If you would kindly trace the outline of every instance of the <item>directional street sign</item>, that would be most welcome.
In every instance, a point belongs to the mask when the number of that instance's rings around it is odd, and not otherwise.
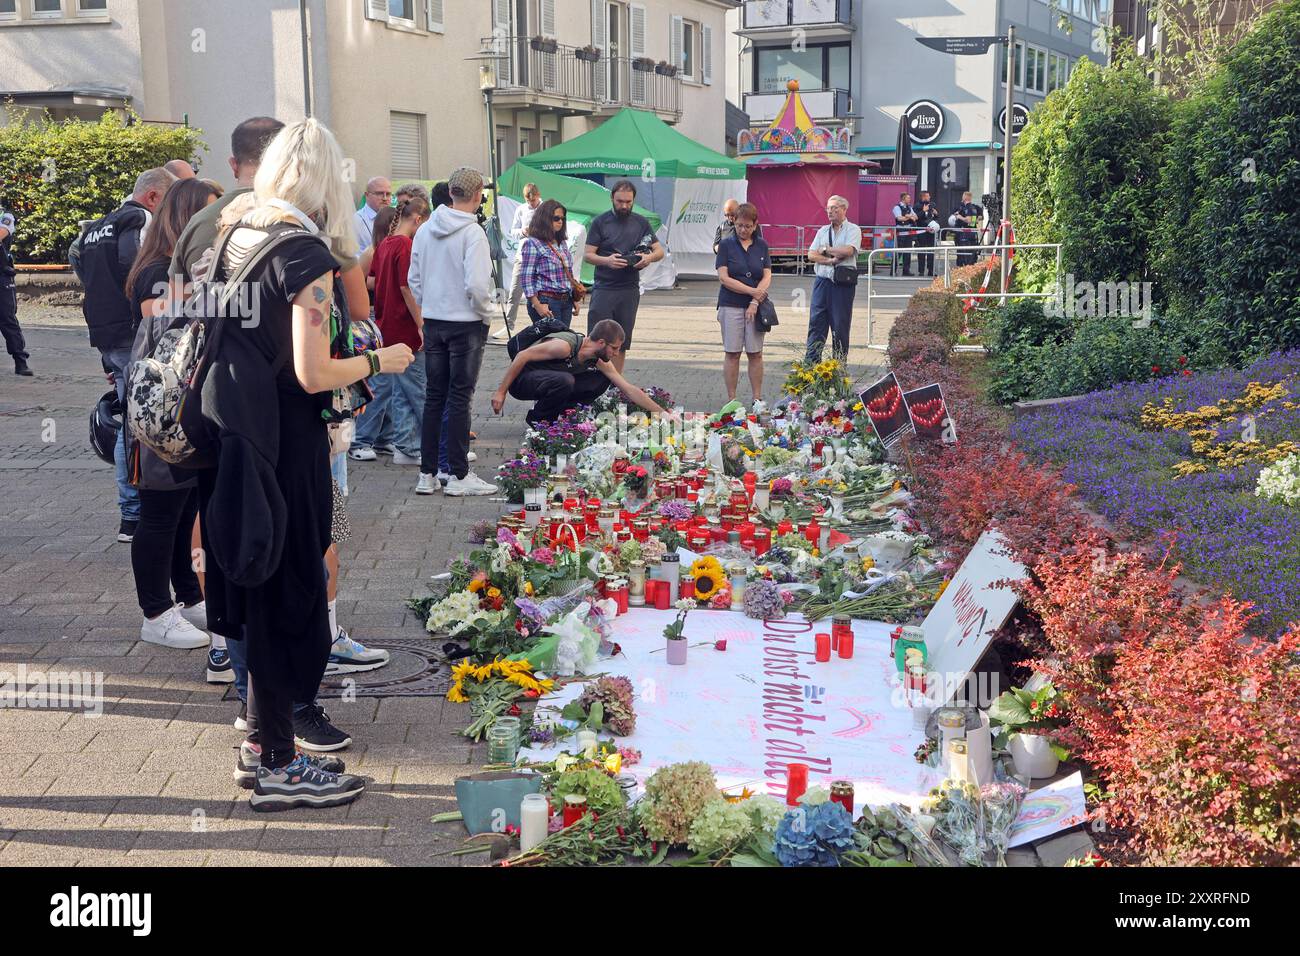
[[[1003,36],[970,36],[968,37],[916,37],[917,41],[930,48],[940,52],[955,55],[980,55],[988,52],[991,47],[996,44],[1005,44],[1008,40]]]

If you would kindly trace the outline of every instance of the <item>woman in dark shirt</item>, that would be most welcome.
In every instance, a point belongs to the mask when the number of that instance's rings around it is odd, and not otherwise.
[[[217,431],[219,454],[216,468],[199,476],[205,550],[208,554],[208,606],[216,630],[245,639],[249,684],[248,714],[255,720],[260,761],[249,802],[255,810],[334,806],[354,800],[365,788],[362,778],[330,771],[295,750],[293,702],[313,699],[336,635],[330,634],[324,556],[330,542],[331,494],[325,414],[331,409],[331,392],[377,373],[402,373],[414,359],[410,347],[399,343],[347,358],[333,358],[331,326],[349,321],[331,245],[346,258],[355,253],[342,151],[330,131],[310,118],[285,127],[267,147],[254,184],[253,207],[232,227],[218,268],[230,276],[270,233],[288,226],[304,232],[277,245],[248,274],[256,320],[227,323],[203,385],[203,418]]]
[[[771,279],[771,260],[766,242],[755,234],[759,212],[754,205],[745,202],[736,210],[735,235],[723,238],[719,245],[715,264],[721,285],[718,298],[718,320],[721,326],[724,350],[724,383],[728,402],[735,398],[738,381],[741,351],[747,354],[748,374],[753,402],[761,399],[763,372],[762,354],[764,335],[755,325],[758,306],[767,297]]]
[[[129,478],[140,491],[141,519],[130,549],[138,601],[144,617],[140,639],[171,648],[186,649],[208,646],[206,607],[190,550],[197,511],[196,480],[191,476],[174,476],[169,466],[135,438],[128,427],[125,435]],[[149,356],[169,324],[169,264],[177,240],[193,215],[220,196],[218,191],[200,179],[179,180],[169,188],[155,215],[127,279],[126,290],[134,319],[138,324],[132,359]],[[224,659],[224,640],[213,635],[214,652]]]

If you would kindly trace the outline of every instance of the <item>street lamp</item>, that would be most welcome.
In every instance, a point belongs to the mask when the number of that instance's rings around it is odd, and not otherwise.
[[[508,60],[509,54],[500,50],[501,41],[496,37],[483,40],[479,52],[464,59],[477,63],[479,72],[479,87],[483,94],[485,104],[488,153],[488,172],[493,196],[492,211],[489,221],[489,237],[493,261],[494,283],[499,291],[502,286],[501,260],[503,255],[502,231],[499,216],[498,163],[492,102],[492,96],[497,87],[497,74],[499,61]],[[503,306],[502,314],[507,328],[507,334],[512,334],[507,311]]]

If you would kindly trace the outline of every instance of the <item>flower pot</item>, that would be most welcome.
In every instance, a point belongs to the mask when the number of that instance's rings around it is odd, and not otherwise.
[[[591,63],[595,63],[599,61],[601,55],[599,51],[593,50],[578,49],[574,51],[575,57],[579,60]]]
[[[685,665],[687,661],[687,654],[688,642],[684,639],[666,639],[666,646],[667,662],[671,665]]]
[[[1041,735],[1024,733],[1016,733],[1010,736],[1008,747],[1018,774],[1032,778],[1040,778],[1052,776],[1058,768],[1059,760],[1050,745],[1050,738]]]
[[[557,52],[558,48],[558,40],[547,38],[539,38],[535,37],[530,42],[530,46],[534,51],[551,54]]]

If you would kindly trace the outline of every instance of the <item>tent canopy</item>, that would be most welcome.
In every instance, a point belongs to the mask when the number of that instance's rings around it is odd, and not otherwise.
[[[645,173],[645,160],[654,161],[654,177],[731,180],[744,179],[744,163],[699,144],[670,126],[648,111],[624,108],[598,127],[576,138],[521,158],[520,163],[536,169],[573,176],[594,175],[640,177]]]
[[[543,200],[553,199],[565,206],[571,216],[588,220],[612,208],[610,193],[603,187],[591,181],[557,174],[525,166],[521,162],[513,165],[500,176],[499,183],[499,194],[523,201],[523,188],[528,183],[533,181],[538,187]],[[661,219],[657,214],[640,206],[634,206],[634,211],[645,217],[656,231],[661,227]]]

